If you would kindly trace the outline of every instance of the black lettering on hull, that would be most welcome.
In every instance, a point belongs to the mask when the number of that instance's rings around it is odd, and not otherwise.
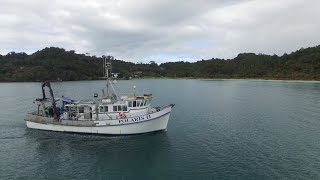
[[[151,119],[151,115],[149,114],[150,115],[141,116],[132,118],[124,119],[119,120],[119,124],[123,124],[132,123],[143,121]]]

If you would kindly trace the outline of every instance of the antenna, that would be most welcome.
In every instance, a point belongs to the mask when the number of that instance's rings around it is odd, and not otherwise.
[[[134,97],[136,97],[136,86],[134,84],[133,88],[134,90]]]

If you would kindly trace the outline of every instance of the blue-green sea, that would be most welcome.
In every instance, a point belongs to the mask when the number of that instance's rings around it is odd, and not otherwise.
[[[177,104],[171,114],[167,130],[153,133],[129,136],[113,136],[64,133],[27,129],[24,120],[25,114],[35,108],[33,100],[41,97],[41,83],[0,83],[0,179],[140,179],[273,179],[320,179],[320,83],[287,82],[283,81],[225,80],[215,80],[209,81],[199,80],[150,79],[140,80],[118,81],[116,85],[119,94],[133,93],[133,85],[137,86],[136,92],[152,93],[154,97],[153,104],[157,106],[173,103]],[[101,89],[105,87],[105,81],[79,81],[75,82],[59,82],[51,83],[56,97],[63,95],[75,99],[86,99],[93,98],[94,93],[101,95]]]

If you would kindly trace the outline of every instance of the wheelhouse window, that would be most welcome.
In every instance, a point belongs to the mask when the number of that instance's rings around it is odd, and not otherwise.
[[[135,101],[133,101],[133,107],[136,107],[137,106],[137,102]]]
[[[104,106],[104,112],[108,112],[108,106]]]
[[[101,106],[100,105],[99,110],[100,113],[107,112],[108,112],[108,106]]]
[[[129,101],[128,104],[129,107],[132,107],[132,101]]]
[[[84,107],[78,107],[79,113],[84,113]]]
[[[139,105],[140,107],[143,106],[143,100],[139,102],[141,103]]]
[[[144,106],[145,102],[145,100],[142,100],[140,106]]]
[[[114,112],[121,111],[127,111],[128,109],[127,105],[120,105],[116,106],[113,106],[113,110]]]

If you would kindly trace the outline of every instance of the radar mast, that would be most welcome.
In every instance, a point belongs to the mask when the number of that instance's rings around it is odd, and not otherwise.
[[[116,100],[118,99],[118,96],[112,84],[112,81],[111,81],[113,77],[112,68],[112,60],[114,60],[114,57],[112,56],[104,56],[104,55],[102,56],[103,60],[103,67],[104,77],[102,78],[106,78],[107,82],[106,86],[107,86],[106,98],[112,98]],[[109,90],[109,85],[113,91],[113,93],[110,97]]]

